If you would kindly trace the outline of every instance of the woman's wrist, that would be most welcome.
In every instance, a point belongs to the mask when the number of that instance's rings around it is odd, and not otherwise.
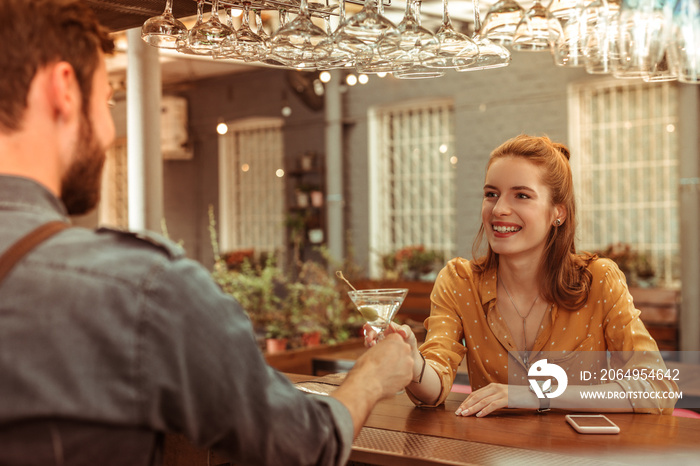
[[[417,371],[416,372],[417,367],[414,366],[414,377],[412,381],[412,383],[419,384],[421,383],[424,375],[426,366],[426,362],[425,358],[420,351],[418,351],[420,367],[420,369],[418,369],[418,374],[417,376],[415,375]]]

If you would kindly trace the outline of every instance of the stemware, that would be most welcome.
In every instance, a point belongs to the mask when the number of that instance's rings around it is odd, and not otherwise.
[[[591,74],[604,74],[612,72],[613,55],[617,48],[615,44],[618,36],[619,0],[595,0],[584,8],[583,20],[586,25],[584,52],[584,61],[587,72]]]
[[[619,56],[613,64],[613,75],[618,78],[640,78],[649,73],[656,62],[661,60],[663,55],[662,51],[665,46],[665,32],[669,28],[665,28],[664,1],[654,0],[623,0],[619,18],[619,35],[617,44]]]
[[[670,59],[670,50],[665,50],[660,60],[653,61],[648,72],[643,74],[642,79],[646,82],[653,82],[674,81],[678,79],[678,71]]]
[[[329,38],[323,41],[318,45],[325,47],[328,43],[331,47],[331,52],[326,58],[321,60],[319,67],[325,69],[334,69],[345,68],[359,65],[366,64],[371,60],[373,52],[372,46],[346,32],[345,27],[347,22],[345,6],[345,2],[341,0],[339,3],[339,23],[334,32],[329,32]],[[328,16],[327,21],[328,27],[330,28],[330,19]]]
[[[359,73],[387,73],[395,71],[395,64],[381,55],[377,50],[378,42],[382,39],[385,52],[399,50],[399,32],[394,24],[384,16],[384,6],[382,0],[377,3],[373,0],[366,0],[363,9],[348,20],[345,30],[348,34],[358,38],[371,47],[372,53],[371,57],[363,63],[357,63],[356,68]]]
[[[399,33],[398,48],[393,38],[383,37],[376,46],[379,54],[393,63],[395,67],[394,76],[403,79],[417,79],[441,77],[446,73],[442,70],[425,66],[424,61],[436,57],[439,51],[440,45],[432,32],[421,26],[420,11],[420,0],[407,0],[404,17],[397,27]]]
[[[438,53],[433,57],[423,60],[425,65],[432,68],[455,68],[465,66],[474,62],[479,52],[478,47],[474,41],[466,35],[455,30],[451,22],[448,11],[448,0],[443,0],[443,22],[434,37],[438,40],[439,48]]]
[[[475,30],[473,39],[477,46],[479,52],[475,61],[468,65],[461,67],[455,69],[459,72],[464,72],[505,67],[510,63],[511,55],[507,48],[502,45],[492,41],[480,34],[480,30],[481,26],[479,10],[479,0],[473,0],[474,20],[474,24]]]
[[[583,8],[582,1],[580,0],[551,0],[547,8],[553,16],[563,23],[567,21],[571,14],[575,14],[575,10]]]
[[[583,0],[576,0],[573,2],[568,2],[569,8],[559,10],[561,16],[559,20],[562,28],[562,32],[553,43],[552,50],[556,66],[579,67],[584,66],[584,54],[587,26],[584,15],[584,4]],[[556,18],[556,13],[552,13]]]
[[[185,25],[173,16],[172,11],[173,0],[167,0],[164,11],[161,15],[149,18],[143,25],[141,29],[141,38],[150,45],[161,48],[174,49],[177,47],[177,40],[184,38],[187,33],[187,29]]]
[[[534,0],[532,7],[525,13],[522,19],[516,28],[513,38],[513,49],[520,51],[543,51],[550,50],[553,44],[562,33],[560,22],[551,13],[548,8],[543,7],[541,0]]]
[[[332,52],[332,46],[326,42],[319,46],[328,36],[325,31],[312,22],[309,12],[307,0],[301,0],[299,13],[295,19],[278,29],[272,36],[270,43],[272,56],[284,62],[293,61],[296,67],[311,70],[316,69],[319,62],[327,57]]]
[[[224,40],[235,33],[230,27],[222,23],[219,18],[219,0],[213,0],[210,16],[208,21],[202,23],[198,22],[188,33],[187,46],[194,54],[214,56],[219,54],[221,45]]]
[[[236,37],[235,56],[237,56],[245,61],[250,62],[263,59],[268,56],[271,44],[254,32],[250,25],[250,2],[247,1],[243,3],[243,13],[241,16],[241,24],[236,32]]]
[[[678,0],[672,16],[672,39],[669,46],[672,61],[677,69],[679,82],[700,84],[700,6],[696,0]]]
[[[382,36],[395,31],[397,27],[378,10],[383,6],[382,0],[379,3],[380,7],[378,7],[376,0],[365,0],[363,8],[357,13],[348,19],[347,23],[344,28],[347,34],[373,46],[375,46]]]
[[[233,21],[232,7],[226,7],[224,11],[226,16],[227,26],[234,32],[227,37],[221,43],[217,53],[214,58],[241,58],[237,56],[236,30]]]
[[[181,53],[186,54],[193,55],[197,54],[189,48],[189,33],[181,37],[176,40],[176,50]],[[204,0],[197,0],[197,18],[195,23],[192,27],[192,29],[199,28],[204,24],[203,16],[204,12]]]
[[[384,338],[384,332],[397,313],[408,292],[408,289],[402,288],[393,289],[387,288],[385,289],[372,289],[349,291],[348,295],[360,313],[366,321],[378,334],[377,339],[380,340]]]
[[[264,22],[263,22],[261,9],[255,7],[254,14],[256,26],[256,33],[261,41],[259,48],[260,54],[258,61],[271,67],[286,68],[290,67],[286,64],[274,59],[273,57],[269,56],[271,38],[264,28]],[[286,19],[284,22],[280,21],[280,25],[286,24]]]
[[[523,17],[525,10],[514,0],[498,0],[490,9],[487,13],[480,31],[481,36],[487,37],[491,41],[497,42],[503,45],[508,45],[512,43],[514,33],[517,26]]]

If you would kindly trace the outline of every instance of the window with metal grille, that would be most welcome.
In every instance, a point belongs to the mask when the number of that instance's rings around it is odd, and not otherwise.
[[[440,100],[378,108],[370,110],[369,192],[370,200],[370,275],[377,277],[382,273],[381,256],[404,247],[421,245],[428,249],[441,251],[446,259],[455,254],[454,166],[457,160],[454,155],[453,128],[454,111],[452,101]]]
[[[282,119],[250,119],[228,123],[228,133],[219,136],[219,180],[220,186],[219,239],[221,252],[228,252],[245,249],[251,249],[257,253],[274,253],[283,249],[285,238],[284,219],[285,211],[284,188]]]
[[[128,186],[127,163],[127,146],[125,138],[120,138],[107,152],[102,178],[101,193],[101,198],[98,210],[98,221],[100,225],[106,225],[125,229],[128,228]]]
[[[572,155],[571,161],[577,193],[579,216],[579,250],[600,251],[617,244],[617,252],[623,252],[625,247],[647,259],[652,267],[659,285],[671,286],[678,283],[679,275],[679,223],[678,174],[679,156],[676,130],[678,114],[677,105],[678,94],[676,84],[667,82],[657,83],[614,81],[603,81],[572,86],[570,96]]]

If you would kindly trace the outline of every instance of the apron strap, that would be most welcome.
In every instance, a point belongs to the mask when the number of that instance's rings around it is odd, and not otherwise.
[[[15,264],[34,248],[43,241],[49,238],[55,234],[72,226],[64,221],[53,221],[40,226],[26,235],[7,249],[4,254],[0,257],[0,283],[13,268]]]

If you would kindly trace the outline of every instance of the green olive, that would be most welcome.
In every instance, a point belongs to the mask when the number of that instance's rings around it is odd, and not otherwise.
[[[369,306],[362,306],[358,308],[358,309],[362,316],[369,322],[375,321],[378,317],[378,313],[373,307]]]

